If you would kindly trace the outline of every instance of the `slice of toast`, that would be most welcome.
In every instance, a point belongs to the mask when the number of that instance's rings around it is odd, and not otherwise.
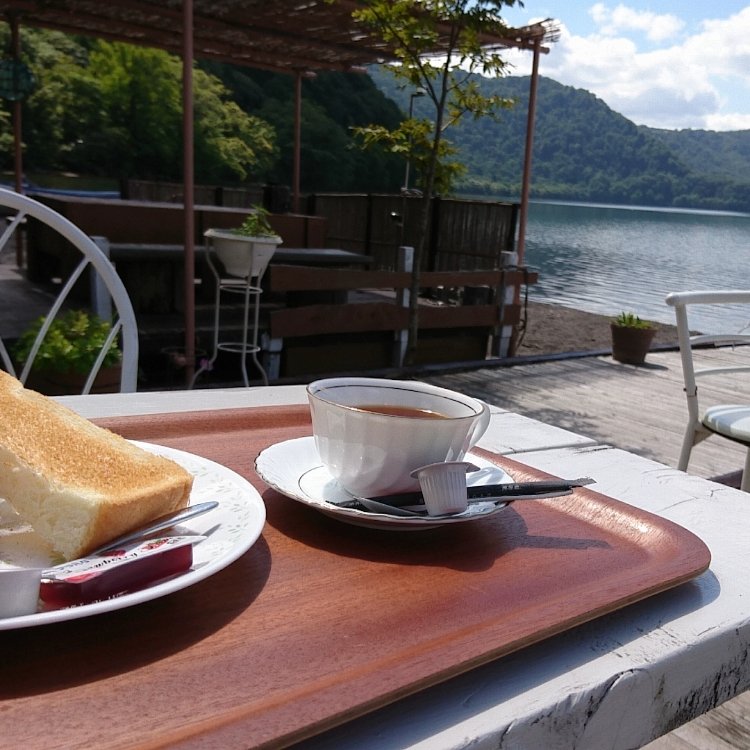
[[[35,531],[49,542],[54,550],[67,560],[85,555],[87,551],[156,517],[188,505],[193,476],[171,460],[151,454],[110,431],[101,428],[53,400],[23,387],[17,379],[0,370],[0,494]]]

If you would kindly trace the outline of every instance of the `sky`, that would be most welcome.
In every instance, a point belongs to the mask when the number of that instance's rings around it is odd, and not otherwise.
[[[589,0],[524,0],[524,8],[504,8],[503,19],[511,26],[517,27],[549,18],[555,20],[561,32],[559,41],[550,45],[550,54],[540,56],[540,74],[566,85],[587,90],[599,97],[612,109],[639,125],[668,129],[750,130],[750,2],[737,0],[626,0],[622,2],[593,2]],[[508,52],[503,56],[513,65],[510,75],[528,75],[531,71],[531,52]]]

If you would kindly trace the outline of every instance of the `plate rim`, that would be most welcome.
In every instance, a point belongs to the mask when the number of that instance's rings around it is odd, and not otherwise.
[[[349,524],[389,530],[425,530],[443,526],[480,520],[491,516],[506,509],[509,504],[499,505],[485,513],[438,518],[422,517],[411,518],[400,516],[361,511],[354,509],[342,507],[324,500],[316,501],[304,492],[298,481],[306,474],[322,466],[317,464],[313,466],[301,466],[295,475],[298,491],[290,493],[288,488],[284,488],[264,471],[262,465],[269,455],[282,449],[291,449],[295,443],[307,449],[314,444],[314,436],[309,435],[276,442],[262,450],[255,459],[255,470],[259,477],[271,488],[287,497],[328,516]],[[508,477],[508,481],[512,481],[512,477],[503,469],[484,457],[470,451],[467,455],[480,464],[480,468],[492,465]]]
[[[254,511],[248,526],[249,533],[241,537],[237,543],[223,554],[196,569],[192,568],[177,576],[133,592],[92,603],[0,619],[0,631],[32,627],[88,617],[129,607],[159,598],[191,586],[226,568],[251,548],[260,537],[266,522],[266,507],[258,490],[244,477],[232,469],[217,462],[194,453],[158,444],[135,440],[128,441],[152,453],[169,458],[180,464],[179,457],[189,457],[191,463],[197,462],[214,473],[225,476],[247,492],[246,502]]]

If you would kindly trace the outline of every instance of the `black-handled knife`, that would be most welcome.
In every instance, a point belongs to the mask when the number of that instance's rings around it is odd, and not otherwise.
[[[530,496],[567,491],[593,483],[593,478],[580,478],[573,480],[543,480],[528,482],[523,482],[470,486],[467,489],[468,500],[495,499],[501,499],[505,497]],[[424,500],[421,491],[409,492],[375,497],[371,499],[378,502],[396,507],[424,504]]]

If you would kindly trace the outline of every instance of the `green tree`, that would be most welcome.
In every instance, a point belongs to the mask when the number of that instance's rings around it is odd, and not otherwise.
[[[39,83],[35,91],[23,104],[25,163],[27,170],[66,170],[113,177],[140,177],[177,180],[181,177],[182,139],[181,63],[178,58],[163,51],[71,36],[44,30],[24,28],[22,32],[23,59],[30,65]],[[274,130],[266,121],[242,111],[232,99],[228,90],[215,76],[196,68],[194,82],[196,177],[201,180],[241,181],[268,169],[276,157]],[[0,102],[0,144],[13,142],[8,108]],[[8,29],[0,23],[0,42],[7,41]],[[9,148],[1,166],[11,167]]]
[[[165,52],[118,43],[101,42],[91,54],[88,72],[98,83],[108,127],[80,145],[101,160],[102,146],[110,148],[115,156],[114,162],[122,171],[122,176],[138,176],[179,178],[182,159],[181,61]],[[275,153],[274,134],[269,125],[262,120],[242,112],[229,98],[228,91],[219,80],[196,68],[194,72],[195,146],[195,167],[198,178],[209,181],[226,179],[245,180],[256,170],[266,169]]]
[[[501,18],[503,8],[515,5],[517,0],[365,0],[360,8],[353,11],[353,17],[372,29],[394,52],[397,63],[387,67],[398,80],[413,91],[421,89],[433,108],[432,117],[421,119],[415,117],[407,118],[397,128],[371,127],[358,129],[366,144],[385,143],[393,152],[406,154],[420,171],[423,196],[420,206],[419,231],[414,250],[414,264],[410,294],[409,326],[406,363],[415,362],[418,334],[418,296],[432,197],[436,184],[444,183],[453,169],[447,159],[453,151],[444,140],[444,132],[467,114],[477,118],[493,115],[502,107],[512,105],[510,101],[496,95],[484,96],[471,73],[495,76],[505,73],[506,63],[495,50],[481,45],[484,34],[503,35],[508,28]]]
[[[378,90],[369,76],[362,73],[330,71],[320,71],[313,77],[302,79],[301,178],[302,191],[391,192],[398,189],[403,171],[403,162],[399,157],[380,148],[368,151],[356,148],[351,127],[371,123],[382,123],[396,127],[403,117],[397,105]],[[201,61],[201,68],[219,77],[232,93],[233,98],[242,109],[252,113],[271,124],[277,133],[278,157],[263,177],[270,182],[288,184],[291,180],[294,153],[293,132],[295,82],[293,76],[211,61]]]

